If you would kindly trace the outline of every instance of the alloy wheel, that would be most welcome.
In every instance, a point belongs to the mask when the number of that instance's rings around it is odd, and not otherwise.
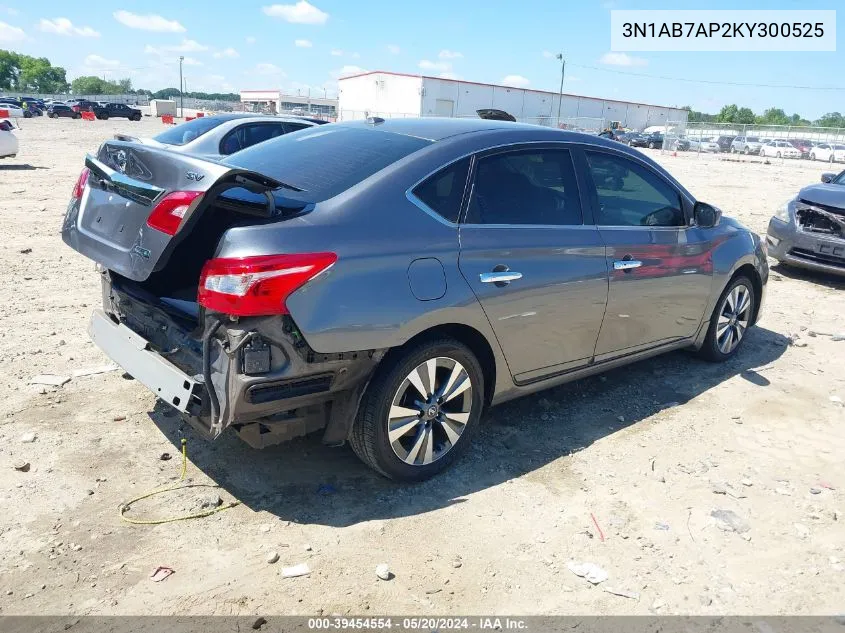
[[[458,361],[447,357],[436,357],[425,361],[412,370],[400,385],[391,402],[387,423],[389,442],[396,456],[408,465],[423,466],[438,460],[451,450],[461,438],[470,419],[473,395],[473,386],[468,372]]]
[[[740,343],[747,329],[751,315],[752,301],[751,289],[740,283],[729,292],[723,301],[719,314],[716,330],[716,342],[719,349],[723,354],[730,354]]]

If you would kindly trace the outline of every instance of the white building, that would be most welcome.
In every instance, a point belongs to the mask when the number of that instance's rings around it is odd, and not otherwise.
[[[450,117],[476,117],[476,110],[489,108],[502,110],[514,116],[518,121],[553,126],[558,123],[558,108],[560,103],[560,123],[568,127],[593,130],[609,126],[611,122],[618,121],[622,126],[639,130],[649,126],[687,120],[688,111],[678,108],[566,94],[560,97],[559,93],[498,85],[381,71],[373,71],[339,79],[338,120],[360,119],[368,116],[391,117],[443,116]]]
[[[240,90],[240,99],[248,111],[269,111],[275,113],[292,113],[310,115],[318,117],[334,119],[337,115],[337,99],[307,95],[300,95],[286,94],[278,90]]]

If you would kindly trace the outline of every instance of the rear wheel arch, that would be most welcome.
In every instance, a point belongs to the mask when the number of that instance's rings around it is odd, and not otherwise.
[[[400,346],[391,349],[385,357],[401,353],[405,350],[412,348],[424,341],[452,338],[466,345],[473,353],[481,366],[484,379],[485,408],[491,404],[495,389],[497,374],[496,356],[490,343],[482,333],[473,327],[458,323],[449,323],[435,326],[417,333]]]

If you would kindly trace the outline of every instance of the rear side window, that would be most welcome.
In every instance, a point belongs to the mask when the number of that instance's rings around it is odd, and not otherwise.
[[[284,195],[298,200],[317,202],[332,198],[408,155],[431,144],[430,140],[383,131],[369,127],[360,127],[327,125],[314,127],[292,134],[285,135],[246,149],[226,159],[224,163],[263,174],[303,191],[286,190]]]
[[[629,159],[620,156],[586,151],[591,176],[598,196],[599,212],[597,224],[607,226],[684,226],[686,222],[679,195],[677,191],[651,171]]]
[[[435,174],[416,187],[412,192],[416,197],[431,209],[448,221],[457,224],[469,169],[470,158],[465,158],[450,165]]]
[[[224,155],[228,155],[246,148],[279,136],[284,133],[282,125],[275,123],[262,123],[258,124],[249,124],[239,127],[227,134],[221,142],[220,147],[220,153]]]
[[[190,121],[179,124],[154,137],[155,140],[165,144],[181,146],[192,141],[225,122],[227,120],[211,117],[201,117]]]
[[[582,225],[582,214],[575,172],[569,151],[561,149],[549,149],[506,152],[478,159],[473,188],[467,213],[466,224],[543,225]]]

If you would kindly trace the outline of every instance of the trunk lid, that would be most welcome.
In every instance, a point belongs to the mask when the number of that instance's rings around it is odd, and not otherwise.
[[[204,207],[226,189],[241,188],[256,193],[263,193],[279,187],[279,183],[263,175],[128,140],[115,139],[102,144],[96,156],[88,155],[84,163],[90,174],[81,196],[70,200],[62,229],[63,240],[74,249],[105,267],[135,281],[144,281],[153,272],[164,266],[174,247],[188,234],[199,218]],[[152,228],[147,222],[152,212],[161,201],[174,192],[201,192],[188,205],[174,235]]]

